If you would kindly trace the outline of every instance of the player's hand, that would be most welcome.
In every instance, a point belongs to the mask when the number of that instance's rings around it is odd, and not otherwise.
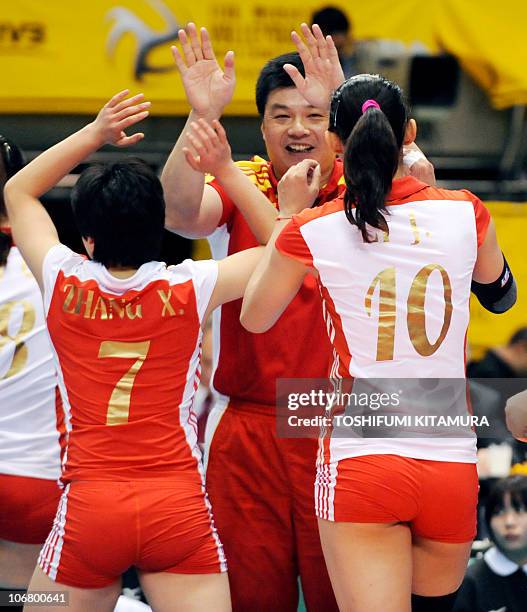
[[[315,160],[306,159],[289,168],[281,179],[278,184],[278,203],[281,215],[288,216],[299,213],[303,210],[312,206],[319,192],[321,175],[320,166]]]
[[[523,442],[527,442],[527,389],[508,399],[505,407],[506,423],[509,430],[515,438]]]
[[[190,130],[186,136],[191,147],[184,147],[183,151],[188,164],[195,170],[199,172],[213,174],[216,178],[221,179],[222,173],[233,164],[230,146],[224,129],[218,120],[214,120],[210,124],[202,118],[197,121],[190,124]]]
[[[435,170],[433,165],[426,157],[420,149],[414,142],[409,145],[403,145],[403,164],[408,175],[412,176],[431,186],[435,186],[436,182],[435,175]]]
[[[144,138],[144,134],[140,132],[127,137],[125,130],[146,118],[149,113],[148,109],[152,103],[143,100],[145,95],[141,93],[127,99],[126,98],[130,90],[123,90],[113,96],[109,102],[101,109],[96,118],[89,126],[93,131],[101,147],[104,144],[112,144],[119,147],[127,147],[135,144]]]
[[[187,99],[195,112],[199,115],[211,118],[219,118],[225,106],[231,101],[235,87],[234,52],[228,51],[224,59],[224,72],[220,67],[216,59],[208,33],[205,28],[201,28],[201,42],[194,23],[188,23],[186,30],[180,29],[178,35],[182,49],[181,53],[175,45],[171,47],[174,59],[181,76]]]
[[[285,64],[284,69],[291,78],[299,91],[308,102],[316,107],[325,109],[329,107],[332,92],[344,81],[344,76],[336,48],[331,36],[324,37],[319,26],[315,24],[310,28],[304,22],[301,26],[302,37],[294,30],[290,36],[299,53],[304,66],[305,78],[301,75],[297,68],[290,64]]]

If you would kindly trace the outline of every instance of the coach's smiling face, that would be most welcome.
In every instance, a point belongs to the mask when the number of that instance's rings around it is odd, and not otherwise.
[[[334,163],[335,155],[325,139],[329,116],[327,110],[314,107],[307,102],[294,86],[274,90],[269,94],[261,127],[262,132],[269,158],[273,165],[273,169],[277,179],[281,178],[290,167],[305,159],[313,159],[319,162],[321,169],[321,185],[326,184],[331,174]]]

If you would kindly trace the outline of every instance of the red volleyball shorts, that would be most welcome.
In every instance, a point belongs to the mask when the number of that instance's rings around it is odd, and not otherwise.
[[[61,493],[57,481],[30,477],[0,474],[0,539],[23,544],[42,544],[51,530]]]
[[[39,567],[53,580],[61,584],[82,588],[102,588],[118,580],[122,573],[132,565],[145,572],[165,572],[187,574],[206,574],[227,571],[222,547],[215,529],[207,497],[199,482],[156,480],[142,481],[79,481],[67,485],[61,498],[52,530],[39,556]]]
[[[343,459],[336,464],[336,478],[329,475],[328,466],[319,467],[315,489],[316,511],[319,518],[341,522],[372,523],[408,523],[414,535],[441,542],[460,543],[471,541],[476,535],[478,484],[476,464],[415,459],[394,455],[368,455]]]

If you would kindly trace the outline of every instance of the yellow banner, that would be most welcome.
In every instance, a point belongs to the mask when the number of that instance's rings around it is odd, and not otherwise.
[[[0,92],[0,112],[40,112],[44,113],[95,112],[114,92],[127,87],[133,91],[142,90],[153,103],[152,114],[183,114],[188,111],[183,92],[170,52],[170,45],[175,41],[177,30],[191,20],[209,28],[218,58],[231,48],[236,54],[237,86],[233,102],[228,109],[229,114],[255,114],[254,87],[259,70],[270,57],[292,50],[289,33],[325,3],[311,0],[244,0],[206,0],[190,3],[173,0],[91,0],[87,2],[68,2],[64,0],[19,0],[3,4],[0,19],[0,66],[3,82]],[[442,47],[460,57],[464,66],[488,91],[495,104],[502,107],[527,101],[527,47],[523,41],[527,12],[525,0],[509,0],[504,6],[489,0],[370,0],[352,4],[349,14],[356,38],[378,38],[397,39],[409,44],[419,41],[433,51]],[[347,2],[330,3],[348,11]]]
[[[527,325],[527,259],[525,255],[525,244],[520,236],[527,236],[527,205],[523,203],[513,203],[497,202],[495,203],[485,203],[489,210],[495,223],[499,242],[514,275],[518,286],[518,299],[516,305],[507,313],[499,315],[492,314],[481,307],[476,298],[472,295],[471,304],[471,314],[468,338],[473,358],[480,358],[485,350],[492,347],[505,344],[516,330]]]

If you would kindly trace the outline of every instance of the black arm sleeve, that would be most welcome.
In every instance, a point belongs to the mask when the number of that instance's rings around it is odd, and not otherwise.
[[[473,280],[471,285],[471,289],[478,299],[480,303],[484,308],[493,313],[500,314],[506,312],[515,304],[517,297],[517,290],[516,283],[506,260],[504,256],[504,264],[502,272],[496,281],[486,284],[479,283]]]

